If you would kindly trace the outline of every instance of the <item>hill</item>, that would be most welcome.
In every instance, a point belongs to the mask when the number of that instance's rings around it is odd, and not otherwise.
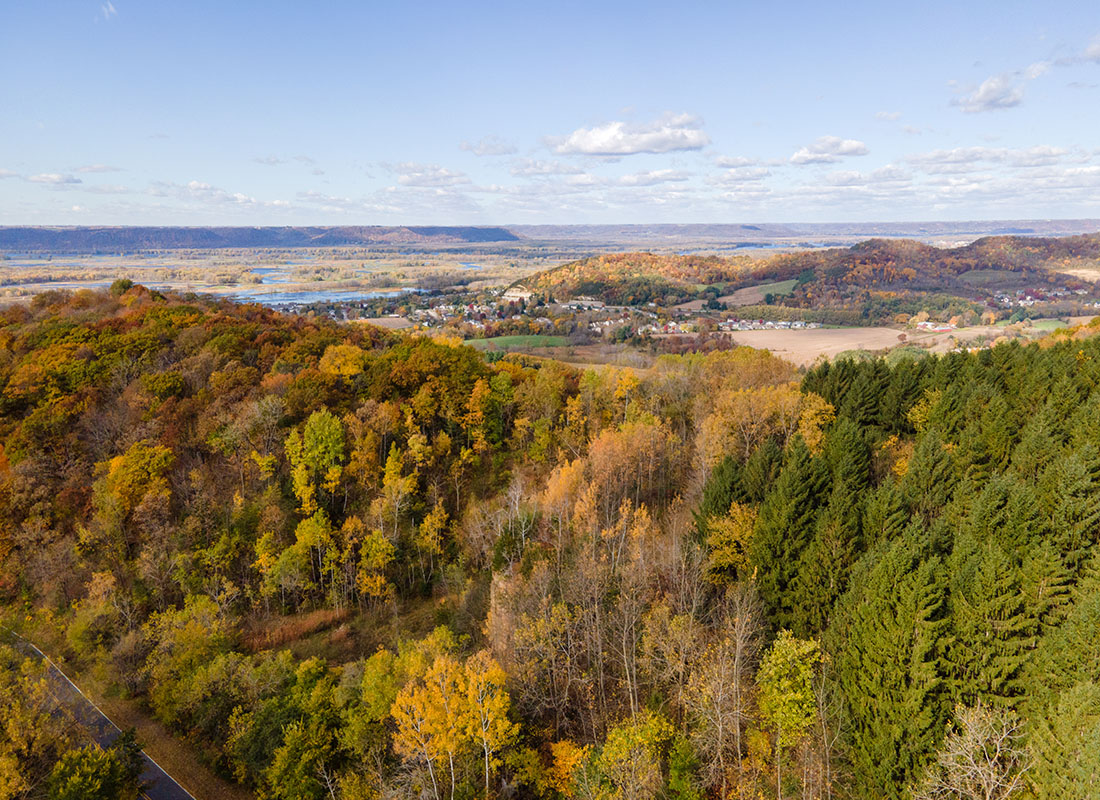
[[[102,227],[0,227],[0,251],[23,252],[116,252],[134,250],[181,249],[324,247],[383,244],[450,244],[519,241],[516,235],[502,227],[383,226],[299,227],[151,227],[106,226]]]
[[[709,285],[739,280],[750,274],[755,260],[748,257],[722,258],[715,256],[685,256],[663,255],[645,252],[632,252],[596,256],[572,262],[534,275],[521,282],[533,291],[561,300],[580,295],[589,295],[617,305],[636,305],[652,301],[661,302],[666,296],[694,292]]]
[[[897,294],[940,292],[971,301],[988,295],[992,288],[1013,287],[1029,282],[1047,282],[1052,273],[1062,273],[1064,282],[1079,283],[1072,271],[1095,267],[1100,255],[1100,233],[1061,238],[1036,238],[1017,236],[989,236],[961,247],[939,248],[909,239],[871,239],[851,247],[778,254],[765,259],[661,255],[643,252],[608,255],[579,260],[532,276],[522,283],[533,290],[561,299],[584,293],[614,304],[679,301],[708,295],[712,297],[756,284],[797,279],[797,285],[785,304],[801,307],[827,302],[832,307],[841,307],[869,291]]]

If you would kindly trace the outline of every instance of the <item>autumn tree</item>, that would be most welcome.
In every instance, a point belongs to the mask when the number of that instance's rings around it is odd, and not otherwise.
[[[820,658],[820,649],[817,641],[796,639],[789,631],[783,630],[763,657],[756,678],[759,689],[758,706],[763,721],[774,733],[774,744],[777,798],[782,800],[783,792],[781,767],[783,751],[799,743],[815,719],[816,709],[813,685],[814,670]]]
[[[518,731],[518,726],[509,721],[510,700],[505,687],[506,675],[502,669],[487,651],[482,650],[467,659],[464,667],[468,709],[466,723],[466,735],[482,750],[486,798],[489,797],[490,772],[500,765],[499,753],[511,743]]]
[[[302,431],[292,430],[285,441],[285,449],[291,465],[295,493],[299,500],[301,513],[305,516],[312,516],[318,509],[318,490],[323,491],[330,496],[335,492],[340,482],[345,454],[345,440],[343,427],[339,419],[327,409],[323,408],[310,414]]]

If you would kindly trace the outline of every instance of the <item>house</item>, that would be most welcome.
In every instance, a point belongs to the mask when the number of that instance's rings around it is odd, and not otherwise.
[[[605,306],[604,302],[588,296],[579,296],[567,301],[563,304],[566,308],[575,309],[601,309]]]

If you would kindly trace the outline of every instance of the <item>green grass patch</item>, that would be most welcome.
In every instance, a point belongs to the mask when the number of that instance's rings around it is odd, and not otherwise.
[[[1068,327],[1068,323],[1064,320],[1053,318],[1041,318],[1030,321],[1030,329],[1047,332],[1057,330],[1063,328]],[[1014,324],[1023,324],[1020,322],[1014,323],[1009,320],[1000,320],[995,323],[995,327],[1004,328]]]
[[[753,287],[764,294],[768,294],[784,296],[791,294],[794,290],[797,283],[797,279],[791,279],[783,281],[763,284]]]
[[[1019,276],[1003,270],[989,269],[976,269],[963,273],[958,277],[961,281],[973,286],[993,286],[1019,283]]]
[[[533,348],[567,346],[569,337],[557,335],[510,335],[486,339],[467,339],[465,343],[481,351],[496,350],[519,350]]]
[[[1043,331],[1051,331],[1066,327],[1068,325],[1065,321],[1058,319],[1041,319],[1037,320],[1033,320],[1031,327],[1036,330]]]

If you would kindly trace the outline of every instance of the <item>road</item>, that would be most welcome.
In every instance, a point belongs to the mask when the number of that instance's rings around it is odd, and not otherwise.
[[[47,672],[53,694],[58,701],[71,714],[74,721],[87,729],[98,744],[107,748],[122,732],[52,661],[34,645],[9,630],[13,645],[26,655],[46,663],[48,668]],[[143,751],[142,756],[145,766],[141,779],[143,783],[143,796],[149,800],[195,800],[195,798]]]

